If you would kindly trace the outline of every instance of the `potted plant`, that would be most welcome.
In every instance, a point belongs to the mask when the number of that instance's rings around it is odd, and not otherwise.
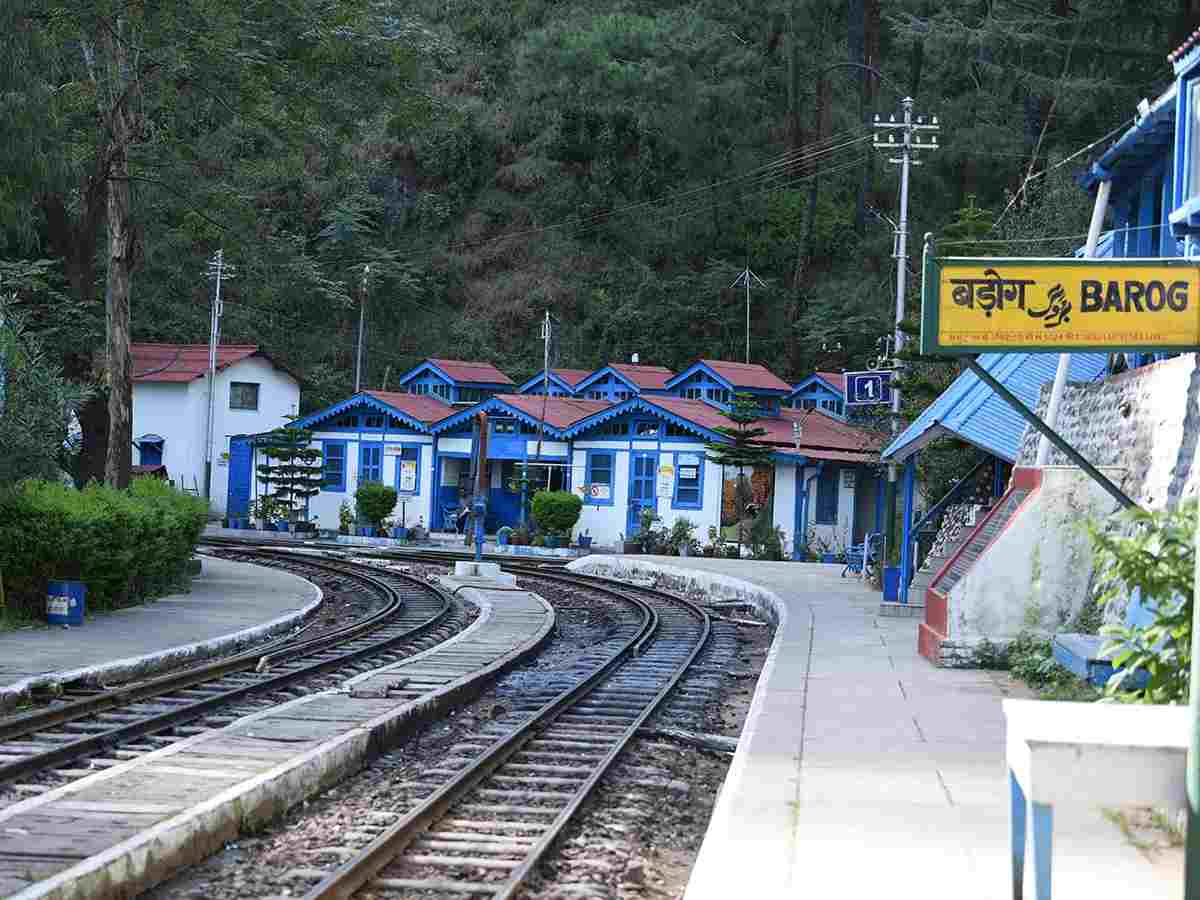
[[[674,522],[670,531],[667,543],[673,552],[682,557],[691,556],[697,547],[695,536],[695,524],[685,517],[681,517]]]
[[[640,553],[641,547],[640,543],[635,539],[626,539],[624,533],[619,533],[619,541],[622,547],[623,554],[636,554]]]
[[[391,529],[391,536],[396,539],[401,540],[407,540],[409,535],[409,529],[401,525],[394,525]]]
[[[339,534],[349,535],[354,523],[356,516],[353,508],[348,500],[342,500],[339,506],[338,514],[339,522]]]
[[[545,538],[543,534],[539,533],[534,535],[531,541],[531,546],[536,547],[541,547],[545,546]]]
[[[509,544],[510,538],[514,530],[509,526],[503,526],[497,530],[497,544],[500,546],[508,546]]]
[[[392,511],[396,504],[397,494],[396,489],[378,482],[369,481],[360,485],[355,494],[356,506],[361,516],[369,522],[370,526],[367,530],[368,536],[373,536],[383,528],[383,521]]]
[[[511,531],[509,538],[510,545],[515,546],[528,546],[531,539],[530,531],[526,526],[521,525]]]
[[[590,529],[578,536],[577,540],[578,546],[582,549],[590,549],[592,542],[592,538],[590,535]]]

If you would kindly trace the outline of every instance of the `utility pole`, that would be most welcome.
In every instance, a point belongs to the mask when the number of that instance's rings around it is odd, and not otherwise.
[[[208,265],[208,274],[215,282],[215,291],[211,306],[210,319],[208,380],[208,402],[205,453],[204,498],[211,501],[212,464],[214,434],[216,390],[215,384],[217,349],[219,341],[219,325],[223,310],[221,299],[222,281],[234,277],[231,268],[225,265],[223,257],[223,249],[218,249]]]
[[[539,424],[537,450],[535,458],[539,463],[541,461],[542,445],[544,433],[546,412],[550,390],[549,381],[549,372],[550,350],[552,331],[552,321],[549,309],[544,312],[544,318],[542,324],[541,337],[544,343],[543,390],[543,398],[541,415]],[[550,487],[550,470],[547,466],[547,491]]]
[[[745,361],[748,365],[750,361],[750,325],[751,291],[752,282],[762,287],[766,287],[765,283],[750,269],[748,259],[746,266],[739,274],[730,287],[745,286],[746,300],[745,331]]]
[[[904,345],[904,334],[900,326],[905,317],[905,302],[907,279],[907,239],[910,167],[923,164],[913,157],[918,150],[938,150],[937,134],[929,134],[927,140],[923,135],[927,132],[938,132],[940,128],[936,115],[927,125],[923,116],[913,117],[914,99],[906,95],[902,100],[901,121],[897,122],[894,114],[884,123],[876,113],[874,124],[874,146],[890,153],[899,152],[899,156],[889,156],[888,162],[900,166],[901,173],[900,194],[900,218],[894,233],[893,257],[897,263],[896,282],[894,348],[895,356],[892,396],[891,430],[893,437],[899,433],[901,403],[901,395],[898,382],[902,365],[900,355]],[[886,555],[896,546],[895,522],[898,471],[895,463],[890,463],[888,474],[886,530]],[[899,131],[900,141],[895,140]],[[901,584],[901,592],[907,588]]]
[[[360,313],[356,359],[355,390],[356,395],[360,390],[361,381],[363,346],[365,323],[365,310],[367,298],[367,286],[370,268],[368,264],[363,267],[361,286]]]

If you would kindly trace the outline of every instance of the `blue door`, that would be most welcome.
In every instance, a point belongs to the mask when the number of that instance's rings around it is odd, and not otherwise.
[[[250,438],[235,437],[230,440],[230,452],[227,497],[227,517],[247,518],[251,487],[252,449]]]
[[[658,456],[655,452],[635,452],[631,456],[626,535],[631,538],[638,534],[640,527],[640,516],[643,508],[654,509],[656,505],[655,492]]]

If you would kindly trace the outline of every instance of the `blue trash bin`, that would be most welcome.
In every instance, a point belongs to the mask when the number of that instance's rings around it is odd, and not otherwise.
[[[885,602],[896,603],[899,599],[899,589],[901,577],[901,570],[899,566],[889,566],[884,568],[883,573],[883,598]]]
[[[46,613],[48,624],[78,626],[83,624],[85,607],[86,587],[84,582],[64,580],[50,580],[47,587]]]

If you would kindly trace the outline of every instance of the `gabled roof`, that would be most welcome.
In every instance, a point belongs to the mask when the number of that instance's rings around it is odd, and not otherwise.
[[[501,413],[511,415],[528,424],[536,426],[541,421],[544,410],[547,433],[557,437],[573,424],[614,406],[603,400],[587,400],[571,397],[518,394],[501,394],[468,408],[456,410],[454,414],[437,423],[433,430],[438,432],[452,430],[467,423],[481,411],[491,414]]]
[[[1015,462],[1026,426],[1025,420],[973,373],[966,370],[885,449],[882,455],[885,460],[903,461],[934,439],[944,436],[956,437],[1008,462]],[[1047,353],[989,353],[978,356],[979,364],[1031,409],[1036,408],[1043,385],[1053,381],[1059,355]],[[1093,381],[1107,370],[1107,354],[1071,354],[1070,381]]]
[[[796,395],[813,384],[821,384],[832,392],[845,396],[845,375],[841,373],[821,372],[815,372],[796,384],[788,396]]]
[[[140,383],[163,382],[186,383],[205,376],[208,370],[209,349],[207,344],[134,343],[130,345],[132,360],[133,380]],[[255,356],[260,356],[282,371],[288,371],[277,364],[256,345],[221,345],[216,348],[216,370],[221,371],[242,360]]]
[[[442,358],[429,358],[400,377],[398,384],[404,384],[425,371],[432,370],[453,383],[463,385],[505,386],[515,384],[510,378],[490,363],[484,362],[455,360]]]
[[[616,363],[607,365],[591,373],[574,387],[577,392],[585,389],[605,376],[612,373],[636,392],[644,390],[663,390],[674,373],[666,367],[627,363]]]
[[[387,405],[392,409],[405,414],[420,422],[435,423],[453,413],[455,408],[435,396],[427,395],[415,395],[406,393],[369,390],[364,393]]]
[[[549,371],[550,380],[562,389],[573,393],[576,389],[577,385],[592,373],[588,370],[554,368]],[[544,373],[540,371],[518,387],[518,393],[524,393],[544,383]]]
[[[293,423],[293,427],[318,430],[321,423],[357,407],[363,407],[395,417],[416,431],[427,434],[431,426],[454,413],[456,408],[433,396],[379,391],[363,391],[342,401],[298,419]]]
[[[701,359],[671,379],[665,387],[674,388],[698,371],[704,371],[731,391],[752,391],[758,393],[770,393],[785,395],[792,391],[792,387],[761,365],[740,363],[718,360]]]
[[[846,424],[820,411],[799,411],[785,410],[782,418],[766,417],[756,420],[754,426],[766,429],[768,433],[762,440],[781,452],[801,458],[826,459],[845,462],[866,463],[878,461],[878,448],[882,441],[879,435]],[[633,412],[646,412],[695,431],[700,438],[712,441],[727,441],[718,429],[732,426],[731,420],[718,408],[703,401],[670,396],[644,395],[613,405],[564,429],[563,437],[574,437],[617,416]],[[792,420],[800,421],[802,427],[800,445],[796,448]]]

